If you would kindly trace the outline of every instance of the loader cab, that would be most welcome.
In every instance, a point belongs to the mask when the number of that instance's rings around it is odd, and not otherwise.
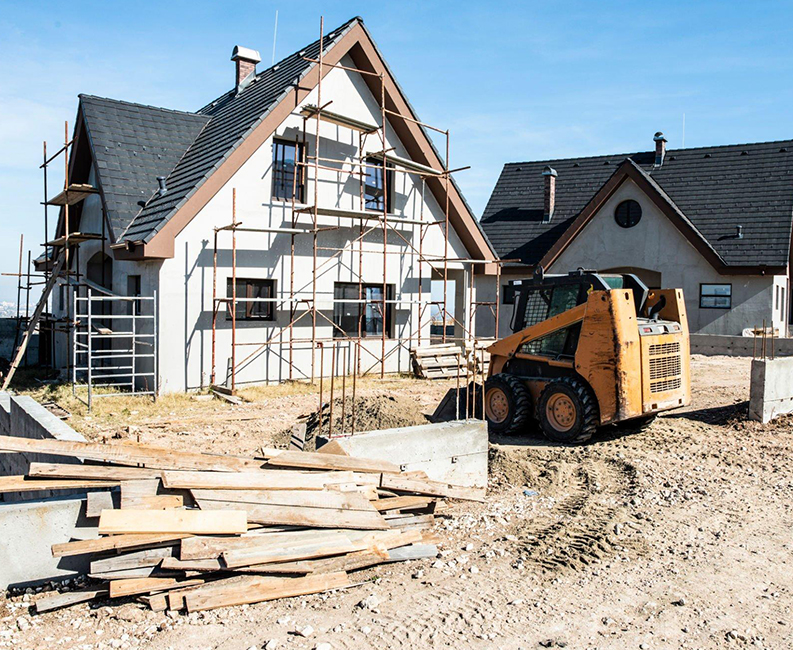
[[[593,271],[578,270],[564,275],[552,275],[536,274],[534,278],[521,282],[510,327],[513,332],[521,331],[586,302],[590,292],[599,290],[628,289],[634,293],[634,300],[637,310],[637,317],[642,314],[649,290],[639,278],[632,274],[599,274]]]

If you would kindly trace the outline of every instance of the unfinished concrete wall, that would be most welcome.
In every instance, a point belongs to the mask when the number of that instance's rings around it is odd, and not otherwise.
[[[763,344],[761,338],[735,336],[692,334],[690,338],[691,346],[691,353],[712,356],[720,355],[735,356],[761,356]],[[784,339],[776,338],[772,341],[769,336],[766,340],[766,356],[777,356],[782,357],[793,356],[793,339]]]
[[[349,455],[377,459],[386,459],[401,466],[404,471],[425,471],[430,479],[457,485],[473,487],[486,487],[488,472],[488,441],[487,424],[480,420],[464,420],[375,431],[335,439]]]
[[[13,396],[7,393],[0,393],[0,434],[5,435],[37,439],[54,438],[60,440],[68,440],[86,442],[85,438],[29,396]],[[0,453],[0,475],[22,475],[27,473],[31,462],[79,462],[74,459],[64,458],[43,454],[17,453]],[[0,493],[0,502],[23,501],[53,496],[53,492]],[[60,490],[59,495],[63,496],[64,492]]]
[[[765,423],[779,416],[793,411],[793,357],[769,359],[752,359],[751,375],[749,415],[752,419]]]

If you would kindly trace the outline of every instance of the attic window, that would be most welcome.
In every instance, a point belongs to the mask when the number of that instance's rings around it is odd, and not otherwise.
[[[704,158],[710,158],[713,156],[709,153],[705,153],[707,154],[704,154]]]
[[[610,163],[611,162],[607,160],[605,161],[604,161],[603,165],[609,165]]]
[[[620,203],[615,210],[614,216],[617,224],[623,228],[630,228],[638,224],[642,215],[642,210],[640,205],[636,200],[628,199]]]
[[[580,167],[580,165],[577,161],[576,163],[574,163],[573,167]]]
[[[746,150],[742,150],[740,155],[743,156],[747,155],[750,153]]]
[[[788,152],[788,148],[786,147],[781,147],[779,151],[780,153],[784,153]]]

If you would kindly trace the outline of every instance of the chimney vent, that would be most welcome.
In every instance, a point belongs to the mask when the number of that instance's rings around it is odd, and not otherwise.
[[[261,57],[258,51],[248,48],[240,46],[235,46],[232,53],[231,60],[236,62],[236,88],[238,93],[242,91],[255,76],[256,70],[256,64],[261,61]]]
[[[736,228],[736,236],[739,240],[743,238],[743,229],[742,225],[737,225]]]
[[[555,206],[555,191],[556,179],[558,175],[555,169],[551,168],[550,166],[546,166],[542,171],[542,175],[544,179],[544,202],[543,223],[550,223],[552,219]]]
[[[666,152],[666,145],[667,141],[663,133],[659,131],[660,132],[656,132],[653,139],[655,143],[655,160],[654,167],[662,167]]]
[[[166,176],[157,176],[157,180],[159,185],[158,192],[159,197],[163,195],[167,192],[166,180]]]

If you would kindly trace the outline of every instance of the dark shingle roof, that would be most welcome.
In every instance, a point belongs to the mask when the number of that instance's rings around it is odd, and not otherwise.
[[[783,266],[788,263],[793,219],[793,140],[762,143],[668,150],[662,168],[653,169],[654,152],[506,164],[484,211],[481,225],[500,256],[505,259],[520,258],[524,264],[537,264],[624,160],[629,158],[648,174],[729,266]],[[554,217],[549,225],[542,223],[544,182],[541,173],[546,164],[558,171]],[[743,239],[734,238],[737,225],[743,226]]]
[[[124,229],[141,209],[140,202],[147,200],[158,185],[156,177],[168,175],[210,118],[206,116],[85,95],[80,95],[80,105],[96,163],[99,184],[103,191],[109,219],[115,239],[119,238]]]
[[[319,54],[319,39],[310,45],[284,59],[275,65],[257,74],[256,78],[238,95],[235,90],[229,91],[199,111],[202,120],[209,118],[206,126],[167,176],[168,191],[162,196],[147,196],[148,202],[127,227],[121,239],[131,241],[149,241],[178,209],[261,121],[264,117],[314,64],[305,61],[303,57],[316,58]],[[359,18],[354,18],[326,35],[323,43],[326,50],[334,45]]]

